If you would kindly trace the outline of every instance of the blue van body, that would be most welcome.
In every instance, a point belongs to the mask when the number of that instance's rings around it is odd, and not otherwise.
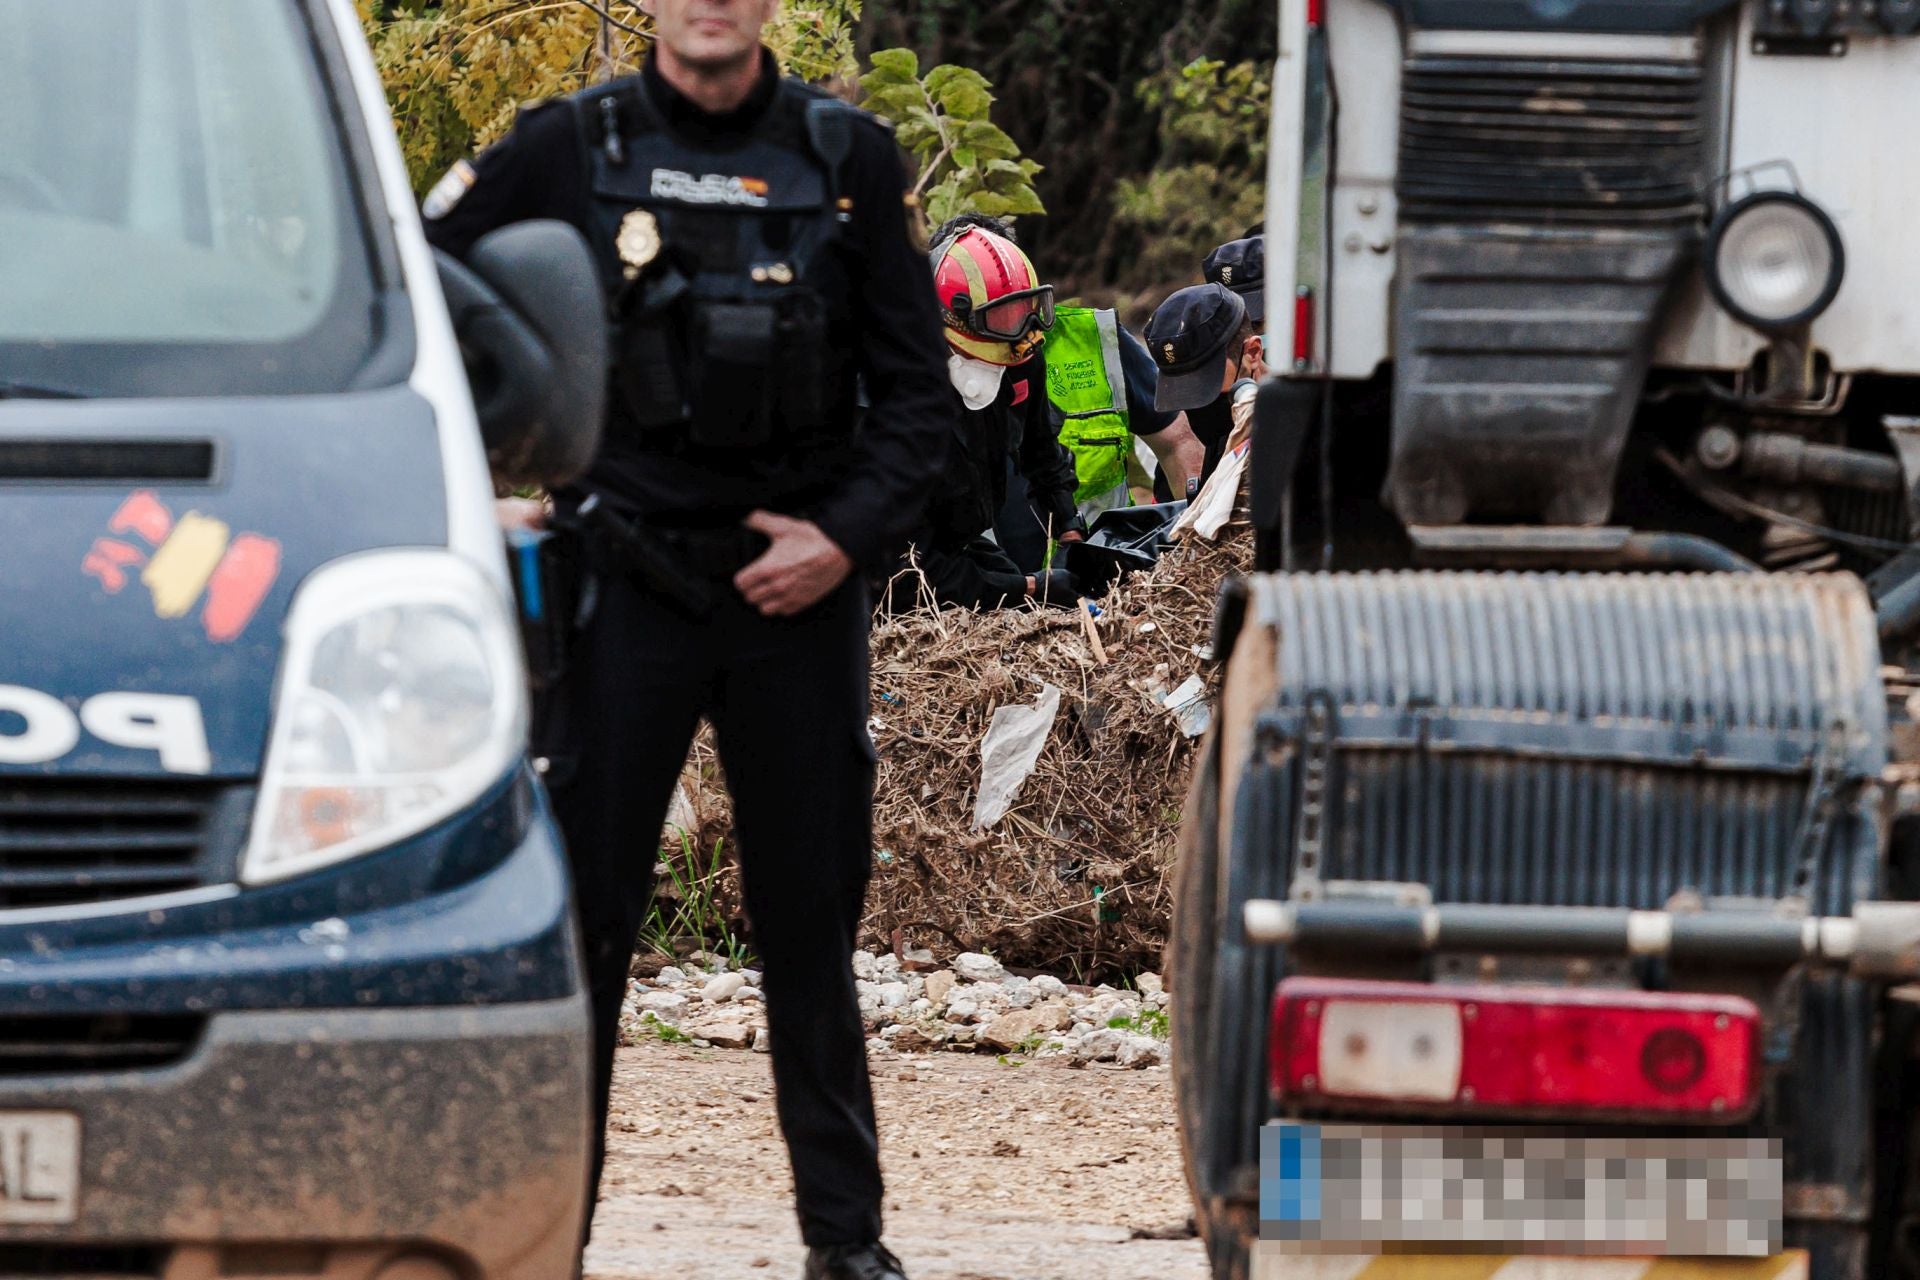
[[[367,242],[382,318],[366,368],[339,389],[84,394],[36,385],[35,351],[0,338],[0,1272],[64,1275],[554,1278],[575,1275],[589,1157],[589,1022],[558,827],[521,740],[479,784],[422,781],[412,802],[446,792],[459,807],[346,857],[264,873],[247,861],[272,832],[263,807],[299,677],[290,668],[302,592],[341,565],[445,561],[487,628],[513,615],[506,563],[487,515],[492,496],[450,328],[352,7],[341,0],[275,0],[324,93]],[[306,787],[294,818],[331,840],[327,789]],[[523,668],[493,649],[495,687],[524,687]]]

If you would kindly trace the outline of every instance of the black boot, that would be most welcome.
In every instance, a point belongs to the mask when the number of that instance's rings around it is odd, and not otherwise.
[[[906,1280],[903,1266],[889,1250],[876,1243],[863,1245],[844,1245],[810,1249],[802,1280]]]

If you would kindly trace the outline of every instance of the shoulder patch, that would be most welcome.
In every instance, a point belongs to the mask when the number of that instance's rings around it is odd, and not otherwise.
[[[422,213],[427,220],[437,221],[451,213],[478,181],[478,172],[469,161],[462,159],[454,164],[430,191],[423,202]]]

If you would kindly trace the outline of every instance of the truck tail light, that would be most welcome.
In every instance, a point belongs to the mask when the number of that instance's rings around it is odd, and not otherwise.
[[[1293,357],[1295,371],[1305,371],[1311,367],[1313,360],[1316,316],[1313,296],[1309,290],[1303,287],[1296,291],[1294,306]]]
[[[1276,991],[1271,1030],[1271,1085],[1283,1099],[1310,1102],[1398,1103],[1457,1111],[1696,1114],[1734,1119],[1750,1111],[1757,1097],[1760,1015],[1751,1001],[1731,996],[1479,986],[1448,987],[1344,979],[1289,978]]]

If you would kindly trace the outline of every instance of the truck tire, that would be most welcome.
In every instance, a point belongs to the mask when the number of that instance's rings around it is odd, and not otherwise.
[[[1220,734],[1210,735],[1199,756],[1185,809],[1176,857],[1173,919],[1164,968],[1170,979],[1172,1075],[1183,1165],[1214,1280],[1248,1280],[1251,1243],[1257,1233],[1257,1207],[1229,1202],[1210,1194],[1203,1181],[1203,1152],[1197,1148],[1205,1129],[1205,1109],[1209,1088],[1205,1076],[1205,1043],[1211,1021],[1213,970],[1218,941]]]

